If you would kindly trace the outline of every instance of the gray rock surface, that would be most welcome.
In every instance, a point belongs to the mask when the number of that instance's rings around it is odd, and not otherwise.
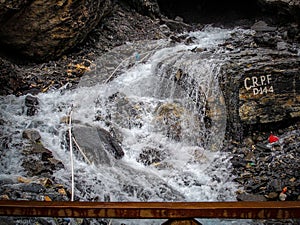
[[[243,46],[240,45],[229,53],[230,60],[223,66],[223,75],[221,79],[221,85],[223,89],[228,112],[228,120],[231,127],[229,128],[237,138],[243,131],[243,126],[246,127],[257,124],[268,124],[291,120],[300,117],[300,83],[299,74],[300,59],[296,50],[294,51],[292,46],[275,32],[255,32],[250,35],[243,38]],[[278,50],[278,44],[283,47]],[[238,42],[232,41],[234,45]]]
[[[124,153],[122,149],[118,143],[108,132],[103,129],[99,127],[94,127],[82,125],[75,125],[73,129],[73,133],[74,137],[80,148],[89,161],[90,162],[96,165],[112,165],[115,159],[119,159],[123,157]]]

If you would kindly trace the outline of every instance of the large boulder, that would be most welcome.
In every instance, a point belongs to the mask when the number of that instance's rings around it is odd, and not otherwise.
[[[116,139],[112,136],[111,136],[109,132],[99,127],[95,127],[82,125],[75,125],[73,129],[73,134],[77,144],[84,155],[85,160],[96,165],[112,165],[113,161],[120,159],[124,156],[124,152]]]
[[[1,11],[0,16],[0,38],[1,48],[9,51],[13,50],[35,60],[46,60],[56,58],[62,55],[77,44],[83,41],[88,33],[98,24],[100,19],[108,12],[110,4],[110,0],[86,0],[80,1],[58,0],[49,0],[20,1],[17,0],[13,1],[1,1],[0,6]]]
[[[271,131],[275,124],[288,124],[289,121],[297,120],[300,116],[300,82],[299,75],[300,59],[296,49],[279,36],[277,32],[255,32],[246,37],[240,39],[241,43],[237,43],[233,41],[233,45],[237,44],[241,49],[233,51],[230,55],[231,60],[227,61],[223,67],[223,74],[221,78],[221,85],[224,92],[225,99],[228,112],[228,129],[234,138],[241,137],[248,131],[255,127],[263,127]]]

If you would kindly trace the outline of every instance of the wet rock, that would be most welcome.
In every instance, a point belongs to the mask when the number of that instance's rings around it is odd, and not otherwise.
[[[120,159],[124,156],[124,152],[121,147],[120,145],[114,137],[107,131],[101,128],[98,128],[97,130],[100,138],[104,147],[109,153],[113,155],[115,159]]]
[[[166,152],[160,149],[156,149],[148,147],[145,147],[140,154],[138,159],[137,160],[137,161],[142,163],[145,165],[149,166],[149,165],[158,163],[162,161],[166,158]]]
[[[204,150],[200,148],[196,148],[192,150],[191,153],[192,157],[190,161],[191,162],[196,163],[200,163],[207,162],[208,158],[207,157],[204,153]]]
[[[274,34],[266,33],[256,33],[254,37],[254,41],[257,46],[261,47],[276,48],[277,44],[277,41],[275,36],[274,38]]]
[[[22,165],[27,172],[28,175],[31,176],[39,176],[41,175],[46,176],[53,173],[50,167],[45,167],[44,163],[38,160],[30,158],[28,158],[23,161]]]
[[[28,108],[29,107],[35,106],[39,104],[38,98],[34,96],[30,95],[27,95],[25,98],[25,104]]]
[[[183,32],[184,31],[189,31],[193,30],[193,27],[191,25],[187,24],[182,21],[174,20],[163,18],[161,19],[163,23],[165,23],[170,30],[175,31],[179,33]]]
[[[171,138],[178,141],[181,139],[181,133],[182,127],[181,125],[182,117],[185,111],[185,109],[179,105],[175,103],[167,103],[165,104],[159,105],[155,111],[157,115],[155,120],[160,128],[161,129],[165,130],[166,135]]]
[[[0,186],[3,186],[7,184],[11,184],[15,183],[13,179],[7,178],[1,178],[0,181]]]
[[[296,24],[292,23],[294,24],[289,25],[287,32],[286,30],[287,36],[288,38],[292,40],[295,40],[299,42],[300,40],[300,26]]]
[[[98,100],[96,103],[96,107],[99,108],[99,113],[96,114],[96,120],[100,120],[110,124],[110,120],[112,120],[120,126],[126,128],[131,129],[135,127],[141,128],[143,126],[143,122],[141,118],[144,111],[143,104],[142,102],[135,102],[130,99],[123,93],[118,92],[108,97],[106,101],[106,106],[112,110],[106,110],[106,112],[101,111],[101,107],[102,109],[101,100],[98,105]],[[111,129],[115,129],[112,126]]]
[[[47,158],[47,160],[49,163],[49,164],[53,170],[57,170],[62,169],[64,168],[64,164],[59,160],[53,157],[49,157],[51,158]]]
[[[52,186],[54,182],[51,179],[47,178],[38,178],[38,179],[35,177],[33,178],[19,177],[17,179],[19,183],[23,183],[27,184],[32,183],[36,183],[40,184],[45,187],[48,188],[46,187]]]
[[[14,181],[1,186],[0,191],[0,196],[5,197],[6,195],[9,200],[29,200],[48,201],[52,200],[59,201],[68,201],[69,199],[68,197],[58,191],[59,188],[63,190],[63,186],[59,184],[55,184],[54,181],[46,177],[41,177],[37,175],[33,177],[17,177],[18,183]]]
[[[73,129],[73,133],[74,137],[80,148],[83,152],[89,161],[94,163],[97,165],[106,164],[110,165],[114,159],[119,159],[123,157],[124,153],[121,147],[115,138],[111,136],[109,132],[99,127],[86,126],[82,125],[76,125]]]
[[[37,97],[31,95],[27,95],[25,98],[25,105],[27,108],[27,116],[33,116],[37,113],[38,109],[39,101]]]
[[[160,30],[164,35],[169,36],[171,33],[171,31],[169,27],[165,24],[162,25],[161,24],[159,28]]]
[[[33,142],[38,142],[41,138],[41,137],[38,131],[36,130],[27,129],[23,131],[22,136],[24,138],[29,140]]]
[[[23,150],[23,152],[26,156],[27,155],[39,154],[44,155],[44,158],[49,157],[50,157],[52,156],[52,152],[46,148],[40,143],[33,143],[28,147]]]
[[[182,194],[167,184],[166,184],[160,180],[156,177],[152,177],[155,182],[148,187],[150,189],[146,189],[138,185],[127,183],[123,185],[122,190],[132,196],[136,196],[140,199],[142,199],[145,201],[150,199],[154,197],[155,198],[154,196],[158,196],[161,198],[166,199],[166,201],[183,201],[184,198],[183,198]]]
[[[271,148],[268,146],[264,144],[260,143],[259,143],[255,145],[255,147],[258,151],[267,152],[271,152]]]
[[[30,183],[34,180],[33,179],[22,177],[18,177],[17,180],[19,183]]]
[[[53,157],[52,152],[43,146],[42,143],[31,143],[30,145],[25,148],[24,147],[23,153],[26,157],[23,160],[22,165],[25,169],[27,172],[29,176],[44,176],[49,177],[52,173],[53,175],[53,171],[61,169],[64,167],[61,161],[58,160]]]

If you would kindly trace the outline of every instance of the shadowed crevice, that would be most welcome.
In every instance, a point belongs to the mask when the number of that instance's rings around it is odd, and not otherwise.
[[[233,20],[248,19],[255,17],[261,12],[259,7],[256,1],[250,0],[238,1],[240,0],[219,1],[217,0],[188,0],[184,1],[176,0],[158,0],[159,7],[162,13],[173,19],[177,16],[182,17],[186,23],[215,23],[217,22],[226,23],[232,22]]]

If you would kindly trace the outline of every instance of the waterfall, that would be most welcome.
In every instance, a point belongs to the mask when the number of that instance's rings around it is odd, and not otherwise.
[[[68,127],[59,121],[72,110],[72,120],[76,123],[100,127],[112,133],[120,143],[125,155],[121,160],[111,159],[111,163],[102,165],[88,164],[79,157],[75,157],[75,195],[78,199],[88,201],[142,201],[224,201],[235,200],[236,185],[231,179],[229,158],[227,154],[219,151],[222,145],[226,124],[226,116],[223,98],[217,82],[218,73],[225,58],[218,46],[228,37],[232,31],[215,28],[210,28],[203,31],[186,34],[185,42],[173,43],[168,40],[148,41],[127,44],[117,48],[99,58],[94,64],[94,69],[83,78],[78,88],[71,90],[64,88],[46,93],[38,93],[39,105],[38,113],[32,117],[27,116],[24,110],[24,96],[17,97],[11,96],[0,97],[1,119],[7,123],[0,123],[2,129],[1,138],[2,148],[1,152],[0,179],[22,175],[27,176],[20,164],[22,158],[20,151],[22,130],[33,127],[41,134],[43,144],[52,151],[54,156],[64,163],[65,168],[55,172],[54,176],[56,181],[70,188],[71,174],[70,157],[65,138]],[[113,75],[111,79],[107,80],[110,75]]]

